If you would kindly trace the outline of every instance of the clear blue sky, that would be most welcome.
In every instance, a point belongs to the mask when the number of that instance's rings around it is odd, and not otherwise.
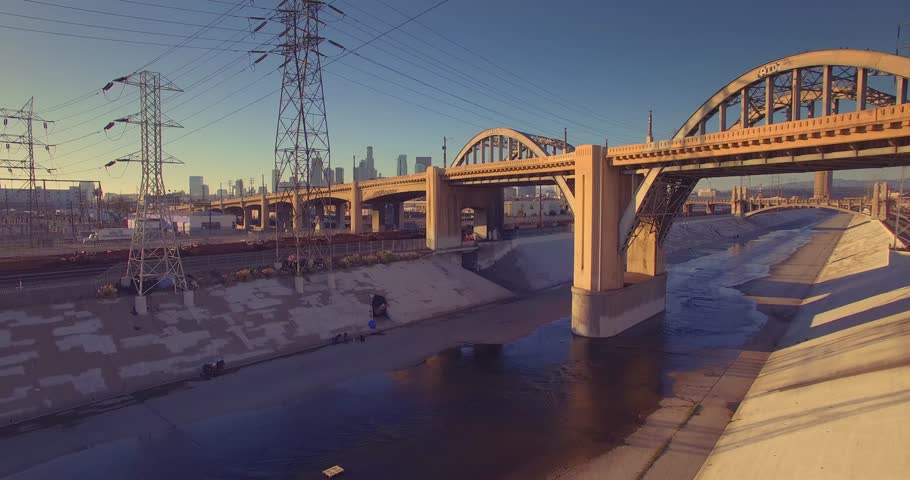
[[[683,2],[675,1],[634,2],[514,0],[451,0],[415,22],[357,51],[364,56],[437,88],[433,89],[352,54],[328,67],[324,77],[333,166],[344,166],[349,181],[352,156],[364,157],[366,145],[373,145],[379,171],[393,176],[397,155],[407,154],[412,169],[414,157],[428,155],[440,164],[442,136],[449,137],[451,155],[481,129],[502,126],[557,136],[568,126],[570,144],[642,142],[649,108],[654,111],[656,138],[667,138],[712,93],[743,72],[772,59],[808,50],[844,47],[894,51],[897,23],[910,20],[910,4],[904,0],[825,2],[824,9],[808,5],[813,2],[767,1],[760,6],[714,1]],[[39,112],[103,86],[109,80],[131,72],[166,51],[167,47],[68,37],[0,28],[0,56],[3,60],[0,106],[18,107],[33,95]],[[180,48],[147,68],[163,73],[188,92],[164,102],[165,112],[186,128],[165,130],[165,141],[174,140],[280,87],[277,72],[244,88],[282,63],[276,54],[250,69],[255,54]],[[107,121],[139,110],[133,88],[116,86],[107,93],[43,114],[59,121],[51,128],[48,143],[61,143],[50,158],[44,151],[37,154],[40,165],[56,169],[55,177],[101,180],[107,192],[134,192],[139,173],[137,166],[101,168],[109,160],[138,149],[138,128],[124,131],[124,126],[62,144],[101,129]],[[272,168],[278,94],[270,95],[244,110],[164,147],[186,165],[166,167],[167,188],[187,190],[187,176],[202,175],[214,192],[223,180],[267,176]],[[196,33],[200,27],[83,12],[24,0],[0,1],[0,25],[143,42],[175,44]],[[205,26],[233,7],[234,0],[137,0],[147,5],[119,0],[40,0],[48,3]],[[359,44],[406,18],[378,0],[335,0],[347,18],[326,14],[323,35],[351,49]],[[281,30],[275,22],[249,37],[256,22],[242,17],[264,15],[263,9],[245,7],[199,36],[209,39],[241,39],[231,49],[255,49]],[[410,16],[435,4],[436,0],[382,0]],[[12,14],[164,34],[154,35],[27,19]],[[895,173],[877,170],[838,174],[845,178],[874,178]],[[154,7],[147,3],[217,12],[209,14]],[[195,39],[190,45],[212,48],[221,42]],[[273,7],[279,0],[255,0],[255,7]],[[341,51],[325,44],[328,62]],[[725,187],[735,180],[712,180],[711,187]],[[352,80],[401,98],[382,95]]]

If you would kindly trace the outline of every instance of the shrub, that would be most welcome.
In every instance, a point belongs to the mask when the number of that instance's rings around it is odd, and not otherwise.
[[[244,268],[234,273],[233,277],[238,281],[243,282],[253,279],[256,276],[253,270],[249,268]]]
[[[397,255],[390,251],[381,251],[376,254],[376,256],[381,263],[386,264],[393,262],[397,260]]]
[[[113,298],[117,296],[117,288],[112,284],[105,284],[97,289],[97,293],[98,297],[103,298]]]

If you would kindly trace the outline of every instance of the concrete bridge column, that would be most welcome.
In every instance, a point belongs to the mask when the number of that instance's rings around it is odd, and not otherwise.
[[[404,202],[402,201],[394,204],[394,218],[393,218],[395,230],[401,230],[403,226],[404,218],[405,220],[404,207]]]
[[[241,200],[241,208],[243,212],[243,230],[249,231],[253,228],[251,227],[252,219],[251,210],[245,202]]]
[[[299,192],[295,189],[292,193],[292,227],[295,232],[298,231],[304,227],[303,218],[303,209],[300,200]]]
[[[664,310],[666,275],[652,276],[635,272],[625,275],[625,262],[621,252],[619,223],[624,210],[631,197],[630,178],[623,178],[620,169],[611,167],[604,155],[603,146],[585,145],[576,149],[574,273],[572,292],[572,332],[578,335],[590,337],[611,337]],[[634,241],[629,253],[632,269],[656,272],[661,271],[662,257],[656,254],[659,249],[655,237],[644,234],[641,240]]]
[[[488,240],[497,240],[501,235],[504,224],[504,191],[500,188],[494,188],[484,193],[483,207],[478,207],[474,208],[474,232],[477,237]]]
[[[707,203],[709,204],[706,204],[706,214],[709,215],[713,215],[715,212],[715,204],[711,203]]]
[[[663,249],[658,245],[657,230],[645,225],[639,228],[635,236],[630,243],[626,253],[626,272],[641,274],[654,277],[666,274],[665,255]]]
[[[455,191],[442,176],[443,170],[437,167],[431,166],[426,169],[426,239],[428,248],[435,251],[461,247],[461,210]]]
[[[314,221],[313,223],[315,232],[321,232],[323,228],[323,224],[325,215],[325,208],[323,204],[318,204],[314,206],[315,213],[314,214]]]
[[[683,211],[684,216],[691,216],[693,208],[692,204],[684,204]]]
[[[356,181],[352,186],[351,200],[350,205],[350,220],[351,218],[350,231],[353,234],[363,233],[362,208],[362,190]]]
[[[391,202],[384,203],[375,209],[371,211],[371,219],[372,229],[374,232],[383,231],[397,231],[401,229],[403,216],[403,202]]]
[[[386,216],[385,213],[386,204],[381,204],[376,208],[370,208],[371,227],[371,231],[375,233],[379,232],[384,230],[384,221]]]
[[[259,231],[265,231],[268,227],[269,222],[268,219],[268,201],[265,193],[260,196],[260,222]]]

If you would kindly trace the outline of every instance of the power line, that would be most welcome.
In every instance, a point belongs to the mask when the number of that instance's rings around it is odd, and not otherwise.
[[[156,4],[156,3],[133,0],[120,0],[121,2],[130,3],[166,9],[180,11],[218,15],[222,15],[226,17],[248,19],[251,17],[232,14],[223,14],[220,12],[208,10],[200,10],[187,8],[168,5]],[[230,2],[226,2],[224,3],[233,4]]]
[[[140,16],[115,13],[89,9],[67,5],[58,4],[37,0],[24,0],[26,2],[79,11],[101,15],[115,16],[117,17],[171,24],[196,27],[206,27],[206,25],[195,24],[173,20],[166,20]],[[214,29],[233,31],[245,31],[244,29],[240,29],[227,27],[210,27]]]
[[[14,27],[6,25],[0,25],[0,28],[37,33],[78,38],[100,40],[123,43],[157,46],[163,46],[177,48],[184,48],[215,51],[248,52],[247,50],[233,49],[223,49],[215,47],[208,47],[184,45],[176,44],[178,45],[153,42],[141,41],[85,35],[57,32],[43,30],[18,27]]]
[[[611,119],[596,112],[582,105],[572,102],[561,97],[536,84],[525,77],[517,74],[506,69],[505,72],[515,78],[535,88],[539,91],[560,103],[572,105],[577,109],[600,119],[605,122],[621,128],[625,128],[633,132],[637,131],[634,127],[628,124]],[[436,36],[444,40],[489,64],[499,69],[500,65],[481,54],[471,49],[417,20],[414,23]],[[520,88],[527,88],[503,77],[494,70],[484,70],[484,72],[490,74],[510,83]],[[383,0],[376,0],[381,4],[401,15],[407,17],[408,14],[396,8]],[[461,59],[466,63],[472,63]]]
[[[345,76],[333,71],[324,70],[324,72],[342,79],[348,82],[368,89],[381,94],[418,107],[431,112],[460,122],[469,124],[483,130],[485,127],[479,124],[457,117],[409,100],[399,96],[383,91],[365,83],[363,83]]]
[[[418,18],[448,2],[450,0],[441,0],[441,1],[417,14],[409,18],[390,29],[374,37],[368,41],[361,44],[353,49],[347,50],[339,57],[332,61],[334,61],[343,58],[349,54],[353,54],[363,47],[370,44],[374,41],[383,37],[418,19]],[[329,61],[326,66],[333,62]]]
[[[586,130],[596,135],[601,135],[603,132],[571,119],[564,117],[540,107],[536,107],[529,102],[509,94],[483,82],[473,79],[450,67],[445,67],[443,71],[451,69],[453,74],[465,77],[468,81],[490,90],[497,95],[492,94],[452,78],[444,73],[434,71],[376,45],[371,46],[378,50],[438,77],[491,99],[508,107],[512,107],[532,115],[539,114],[522,106],[523,103],[540,112]],[[386,39],[382,39],[393,47],[432,65],[434,62],[428,62],[405,50],[392,44]],[[505,100],[500,97],[510,98],[512,102]],[[346,32],[341,32],[356,38]]]
[[[220,16],[210,22],[205,26],[196,31],[193,35],[195,36],[200,34],[209,29],[218,28],[214,26],[222,22],[226,18],[223,16],[242,8],[241,4],[247,0],[239,0],[236,5]],[[189,43],[190,39],[188,39],[183,41],[179,44],[170,48],[142,66],[136,69],[133,73],[134,74],[155,63],[159,60],[175,51],[178,47],[185,46]]]
[[[93,24],[84,23],[53,19],[27,15],[18,14],[0,11],[0,15],[4,15],[48,22],[70,25],[73,25],[108,30],[159,36],[183,38],[194,38],[198,40],[211,41],[224,41],[224,39],[216,38],[208,38],[167,33],[141,30],[130,29]],[[257,43],[255,42],[238,42],[241,43]]]

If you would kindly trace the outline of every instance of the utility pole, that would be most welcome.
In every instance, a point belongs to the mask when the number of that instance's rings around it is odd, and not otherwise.
[[[31,97],[22,108],[16,110],[5,108],[0,108],[0,115],[3,119],[3,133],[0,133],[0,143],[5,143],[8,153],[12,144],[26,147],[26,155],[24,159],[18,160],[7,160],[4,165],[8,170],[17,169],[26,170],[28,174],[27,189],[27,231],[30,245],[34,245],[34,234],[36,230],[35,217],[39,204],[36,181],[34,149],[35,145],[41,146],[48,151],[51,146],[34,138],[33,123],[37,121],[42,122],[46,132],[48,123],[53,123],[45,120],[34,113],[34,97]],[[7,134],[6,130],[9,126],[9,120],[18,120],[23,130],[23,134]]]
[[[541,229],[543,228],[542,217],[542,186],[538,184],[538,202],[539,224],[539,228]]]
[[[319,180],[314,170],[319,166],[331,168],[329,138],[323,89],[320,45],[323,39],[319,34],[320,21],[319,14],[325,3],[317,0],[288,0],[281,3],[277,10],[284,24],[279,49],[285,59],[282,68],[282,83],[275,146],[275,166],[279,179],[289,176],[291,181],[290,189],[286,191],[293,206],[293,216],[301,215],[298,209],[306,211],[315,206],[324,213],[327,200],[325,193],[327,189],[318,188],[314,183]],[[331,245],[318,242],[311,238],[302,243],[301,221],[294,221],[294,232],[296,257],[295,273],[299,278],[305,266],[307,271],[313,271],[320,262],[331,271]],[[307,221],[305,235],[315,234]]]
[[[75,244],[77,241],[75,226],[74,211],[73,207],[72,200],[69,200],[70,214],[70,218],[71,228],[73,243]]]
[[[188,290],[181,261],[163,176],[163,164],[181,164],[183,163],[162,151],[162,127],[181,127],[162,113],[161,91],[181,92],[178,87],[155,72],[143,71],[113,80],[104,89],[109,89],[113,82],[140,87],[140,113],[121,118],[117,122],[138,123],[141,127],[141,150],[117,161],[138,162],[142,165],[139,191],[126,278],[134,284],[137,293],[136,306],[137,313],[143,314],[147,312],[144,296],[165,279],[173,280],[175,292]]]
[[[447,166],[447,137],[443,136],[443,145],[442,149],[443,153],[443,167]],[[431,163],[432,165],[432,161],[431,159]]]

